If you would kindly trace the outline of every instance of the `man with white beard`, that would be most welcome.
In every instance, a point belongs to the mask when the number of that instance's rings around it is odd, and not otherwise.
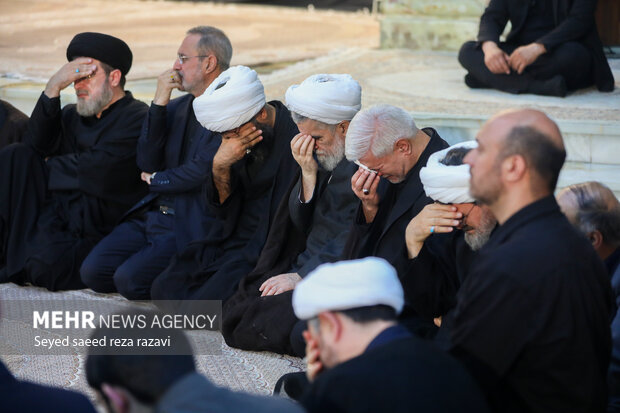
[[[79,276],[80,265],[93,246],[111,230],[125,211],[146,194],[146,186],[140,179],[140,173],[136,165],[136,144],[148,107],[124,90],[125,77],[131,66],[132,54],[127,44],[120,39],[106,34],[86,32],[75,35],[67,49],[67,62],[50,78],[33,111],[24,143],[8,146],[0,152],[0,240],[0,282],[30,283],[53,290],[85,288]],[[61,109],[60,92],[72,84],[77,96],[77,105],[67,105]]]
[[[250,350],[265,350],[283,353],[302,355],[304,349],[301,331],[293,337],[291,333],[298,320],[294,314],[291,301],[293,289],[300,280],[322,263],[337,261],[342,253],[353,219],[357,198],[351,189],[350,180],[357,168],[344,157],[345,138],[351,118],[361,109],[361,88],[357,81],[347,74],[318,74],[309,77],[300,84],[291,86],[286,93],[286,102],[300,131],[291,142],[292,153],[300,168],[300,175],[289,193],[281,203],[270,229],[267,241],[255,269],[242,279],[238,290],[224,305],[222,334],[229,345]],[[298,338],[302,345],[294,349],[289,338]]]

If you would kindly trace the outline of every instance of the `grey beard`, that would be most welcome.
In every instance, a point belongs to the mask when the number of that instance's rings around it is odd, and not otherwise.
[[[113,92],[111,88],[106,85],[104,85],[100,96],[95,99],[85,100],[78,98],[77,101],[76,110],[79,115],[84,117],[88,117],[93,116],[101,112],[104,107],[108,105],[111,100],[113,96]]]
[[[318,154],[317,152],[316,157],[321,167],[327,171],[333,171],[336,167],[341,161],[344,157],[345,148],[343,144],[338,143],[334,149],[334,151],[330,153]]]
[[[465,241],[474,252],[482,248],[490,238],[491,231],[483,232],[474,231],[473,233],[465,233],[464,236]]]

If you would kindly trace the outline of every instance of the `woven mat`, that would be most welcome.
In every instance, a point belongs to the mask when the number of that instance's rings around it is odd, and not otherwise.
[[[221,355],[196,356],[198,370],[212,380],[215,384],[235,390],[258,394],[270,395],[278,378],[288,372],[302,371],[304,367],[302,359],[265,352],[251,352],[234,349],[226,345],[219,334],[214,332],[209,334],[217,335],[214,339],[221,341]],[[77,353],[73,355],[43,356],[21,355],[0,355],[3,362],[19,379],[75,390],[86,394],[95,402],[95,394],[88,388],[84,372],[85,357]],[[99,294],[89,290],[72,291],[52,293],[40,288],[32,287],[21,287],[11,284],[1,284],[0,289],[0,306],[3,300],[92,300],[95,306],[98,300],[114,300],[120,303],[126,300],[116,294]],[[20,328],[3,319],[0,311],[0,334],[9,336],[19,342]],[[0,347],[0,353],[4,353]]]

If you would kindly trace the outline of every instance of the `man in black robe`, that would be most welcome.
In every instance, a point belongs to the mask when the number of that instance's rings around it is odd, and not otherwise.
[[[451,412],[488,412],[483,395],[475,382],[458,362],[428,342],[417,338],[395,321],[404,304],[403,291],[395,270],[383,259],[370,257],[366,259],[321,265],[296,287],[293,297],[293,305],[298,318],[308,320],[308,330],[303,333],[306,339],[307,376],[311,380],[300,400],[309,412],[401,412],[424,411]]]
[[[128,299],[149,299],[152,280],[165,269],[176,252],[185,248],[190,241],[203,239],[216,223],[213,215],[207,210],[201,192],[211,162],[220,142],[220,136],[202,127],[195,117],[192,101],[206,90],[210,83],[229,67],[232,50],[231,43],[222,31],[214,27],[200,26],[189,30],[179,49],[174,65],[159,76],[157,88],[138,142],[137,162],[142,172],[141,177],[149,186],[149,194],[126,213],[124,222],[119,225],[93,249],[82,265],[81,276],[86,285],[98,292],[118,292]],[[174,88],[188,92],[185,96],[170,100],[171,93]]]
[[[81,33],[74,37],[67,50],[68,62],[50,78],[33,111],[24,144],[11,145],[0,152],[0,235],[0,282],[10,281],[21,284],[27,282],[53,290],[85,288],[79,276],[80,265],[93,246],[111,230],[125,211],[146,193],[146,186],[140,179],[140,173],[136,165],[136,144],[147,109],[145,104],[134,99],[130,92],[124,90],[125,77],[131,66],[132,54],[126,43],[114,37],[98,33]],[[72,83],[77,93],[77,105],[68,105],[61,109],[60,92]]]
[[[295,173],[295,163],[290,150],[290,141],[299,132],[287,108],[279,100],[266,103],[263,87],[255,72],[247,67],[235,66],[222,73],[193,104],[197,119],[206,128],[222,134],[222,142],[213,159],[204,187],[207,204],[220,222],[222,230],[208,235],[205,239],[190,243],[154,281],[151,291],[152,300],[225,300],[233,294],[241,277],[248,274],[256,265],[278,205],[287,192]]]
[[[405,293],[406,300],[421,317],[435,320],[436,325],[441,325],[441,318],[453,308],[456,302],[456,293],[467,274],[468,270],[478,251],[486,242],[496,225],[496,221],[488,207],[476,205],[469,194],[469,166],[463,164],[463,158],[471,148],[476,146],[475,141],[466,141],[431,155],[426,167],[422,168],[420,176],[425,192],[435,203],[427,205],[407,226],[405,239],[410,260],[406,273],[401,279]]]
[[[12,143],[21,142],[27,129],[28,121],[28,116],[7,102],[0,99],[0,150]]]
[[[360,200],[359,206],[350,235],[344,250],[343,258],[350,259],[374,256],[384,258],[395,267],[400,277],[404,276],[409,260],[407,250],[404,240],[406,228],[411,219],[419,213],[423,207],[433,201],[424,192],[419,173],[431,154],[449,146],[433,128],[418,129],[411,115],[399,108],[389,105],[379,105],[359,112],[353,120],[347,134],[345,151],[347,159],[359,163],[360,167],[351,180],[353,190]],[[434,328],[433,324],[419,320],[408,303],[400,318],[408,319],[407,323],[412,330],[421,335],[426,335],[428,330]]]
[[[612,191],[604,185],[598,182],[586,182],[579,184],[573,184],[561,190],[557,196],[559,206],[570,222],[584,235],[589,239],[598,255],[604,262],[611,281],[613,295],[615,299],[616,307],[620,306],[620,203]],[[617,309],[611,325],[612,339],[612,354],[608,377],[609,399],[608,412],[620,412],[620,313]]]
[[[501,412],[583,412],[604,411],[607,403],[606,378],[609,361],[611,337],[609,324],[613,308],[610,283],[602,262],[586,239],[574,229],[560,210],[553,194],[566,153],[558,126],[540,111],[520,110],[501,113],[489,120],[477,135],[478,146],[467,154],[464,161],[471,166],[470,193],[477,201],[488,206],[498,221],[499,226],[479,253],[458,292],[455,310],[451,314],[450,349],[468,368],[481,385],[494,411]]]
[[[298,178],[288,195],[284,197],[273,222],[264,248],[253,271],[242,279],[238,290],[226,303],[223,310],[222,333],[228,345],[248,350],[266,350],[281,353],[294,354],[289,337],[297,319],[294,314],[291,301],[292,291],[297,283],[321,263],[337,261],[342,253],[357,204],[357,198],[351,190],[350,180],[357,167],[344,158],[345,135],[350,121],[361,107],[361,87],[348,75],[333,75],[322,74],[311,76],[299,85],[293,85],[287,90],[286,101],[300,132],[291,142],[292,153],[301,170]]]
[[[459,52],[459,62],[469,72],[465,77],[465,83],[471,88],[493,88],[511,93],[529,93],[556,96],[564,96],[570,91],[595,85],[601,91],[609,92],[614,90],[614,79],[602,48],[602,44],[598,35],[594,16],[597,0],[535,0],[531,1],[491,0],[481,18],[477,42],[471,41],[464,44]],[[505,41],[500,43],[500,36],[509,20],[512,28]]]

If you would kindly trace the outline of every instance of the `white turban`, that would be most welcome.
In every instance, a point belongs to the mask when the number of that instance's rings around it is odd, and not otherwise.
[[[363,259],[322,264],[313,271],[295,287],[292,300],[295,314],[299,319],[306,320],[316,317],[320,313],[326,311],[336,311],[378,305],[386,305],[394,308],[397,314],[401,313],[404,303],[404,292],[395,270],[386,260],[376,257],[369,257]]]
[[[309,77],[300,84],[290,86],[286,92],[285,97],[287,106],[291,111],[308,118],[328,124],[337,124],[344,120],[351,120],[361,108],[361,86],[349,74],[317,74]]]
[[[456,144],[448,148],[438,152],[433,153],[429,158],[426,166],[421,169],[419,175],[427,196],[436,201],[448,204],[453,204],[475,202],[469,193],[469,180],[470,178],[469,165],[465,164],[454,166],[449,166],[445,165],[440,162],[450,150],[461,147],[466,148],[473,148],[477,147],[477,142],[472,140]]]
[[[223,132],[237,128],[250,120],[264,107],[266,100],[263,86],[254,70],[244,66],[234,66],[221,73],[210,85],[201,96],[193,100],[193,107],[195,115],[200,124],[210,131]]]

